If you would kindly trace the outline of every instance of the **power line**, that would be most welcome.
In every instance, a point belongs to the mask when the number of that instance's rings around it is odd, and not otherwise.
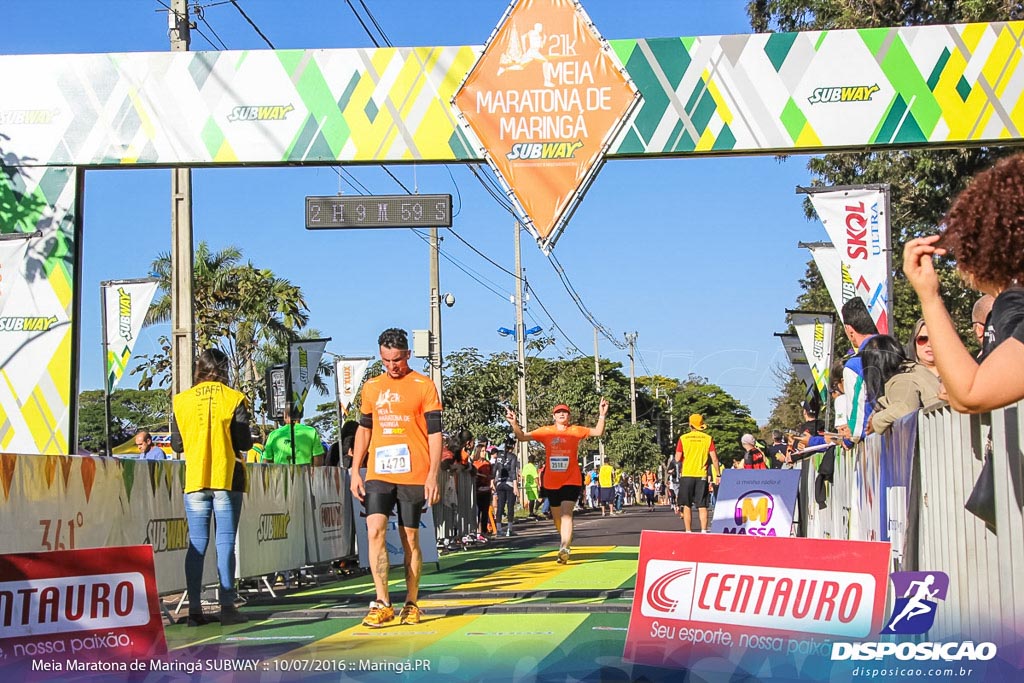
[[[454,228],[450,228],[449,233],[451,234],[473,251],[497,268],[503,272],[513,277],[518,277],[515,273],[496,262],[478,249],[456,232]]]
[[[550,313],[533,288],[527,283],[528,291],[532,293],[534,299],[552,322],[555,328],[560,332],[567,342],[579,351],[582,348],[574,342],[558,324],[555,318]]]
[[[367,6],[363,0],[359,0],[361,6],[381,36],[388,47],[394,47],[387,35],[382,28],[371,11]]]
[[[557,258],[552,251],[548,256],[548,260],[554,269],[564,287],[577,307],[586,319],[609,341],[617,348],[621,350],[625,349],[627,345],[612,334],[610,330],[596,319],[596,318],[585,305],[581,297],[575,289]]]
[[[368,28],[350,0],[346,0],[346,2],[352,12],[355,16],[366,33],[369,36],[375,47],[380,47],[380,44],[377,39]]]
[[[255,23],[245,12],[238,3],[238,0],[230,0],[230,2],[257,33],[267,44],[272,49],[276,49],[272,42],[267,37],[259,28]]]

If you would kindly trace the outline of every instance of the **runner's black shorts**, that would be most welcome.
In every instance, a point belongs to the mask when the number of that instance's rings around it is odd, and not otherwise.
[[[581,486],[566,485],[559,488],[551,489],[542,487],[540,490],[540,498],[548,498],[550,506],[558,506],[563,502],[571,502],[575,503],[579,498],[582,488]]]
[[[391,515],[397,505],[399,526],[419,529],[421,516],[426,512],[426,503],[423,485],[408,485],[398,484],[377,480],[368,480],[364,482],[365,496],[364,507],[367,515],[376,514]]]
[[[678,504],[684,507],[689,507],[694,504],[699,508],[706,508],[708,503],[708,486],[707,479],[703,477],[691,477],[685,476],[680,478],[679,487]]]

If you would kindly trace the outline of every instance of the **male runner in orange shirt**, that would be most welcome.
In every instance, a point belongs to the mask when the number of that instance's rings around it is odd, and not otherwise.
[[[405,330],[390,328],[381,334],[378,341],[385,373],[366,381],[360,394],[359,425],[355,437],[350,490],[365,505],[370,565],[377,596],[362,624],[371,628],[381,627],[395,618],[388,591],[389,560],[385,540],[388,518],[397,505],[400,534],[404,552],[407,598],[400,615],[401,624],[418,624],[422,614],[416,603],[422,562],[419,540],[420,517],[427,505],[438,502],[440,494],[437,482],[442,450],[441,405],[435,386],[429,378],[408,368],[410,353]],[[359,471],[368,455],[366,482]]]
[[[506,417],[518,441],[539,441],[545,446],[546,458],[540,493],[541,498],[548,498],[555,527],[559,533],[561,542],[557,562],[566,564],[570,555],[573,532],[573,510],[581,492],[582,476],[578,460],[579,442],[588,437],[599,437],[603,435],[609,403],[602,398],[599,405],[599,419],[594,428],[570,424],[570,412],[567,405],[559,404],[553,408],[553,424],[539,428],[527,434],[519,426],[515,414],[510,408],[506,409]]]

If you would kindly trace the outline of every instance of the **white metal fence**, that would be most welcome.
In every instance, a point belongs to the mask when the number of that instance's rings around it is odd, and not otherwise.
[[[1024,431],[1024,402],[983,415],[962,415],[945,406],[928,408],[900,420],[883,436],[870,436],[850,452],[837,447],[833,480],[826,488],[826,507],[820,508],[812,495],[821,460],[807,461],[802,486],[801,510],[809,537],[889,541],[893,548],[892,570],[944,571],[950,576],[950,589],[928,638],[935,640],[969,634],[974,639],[1014,644],[1024,633],[1024,462],[1022,435]],[[986,456],[992,459],[995,509],[992,527],[963,507],[981,476]]]

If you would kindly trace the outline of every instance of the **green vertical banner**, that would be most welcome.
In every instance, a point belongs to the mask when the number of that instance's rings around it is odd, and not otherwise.
[[[101,283],[102,297],[104,309],[103,324],[103,333],[105,352],[105,371],[106,389],[108,393],[113,391],[123,374],[131,357],[137,337],[144,323],[145,317],[158,286],[158,279],[145,279],[109,281]]]
[[[821,406],[828,405],[834,321],[834,317],[831,313],[796,311],[788,311],[806,356],[820,401]]]
[[[319,369],[321,359],[330,338],[306,340],[289,342],[290,398],[292,405],[301,409],[308,393],[309,389],[313,384]]]
[[[75,297],[77,260],[75,219],[76,187],[74,170],[66,167],[38,167],[4,166],[0,175],[0,247],[0,377],[0,452],[30,454],[68,454],[73,447],[73,404],[76,382],[73,374]],[[13,155],[2,156],[7,163]]]

